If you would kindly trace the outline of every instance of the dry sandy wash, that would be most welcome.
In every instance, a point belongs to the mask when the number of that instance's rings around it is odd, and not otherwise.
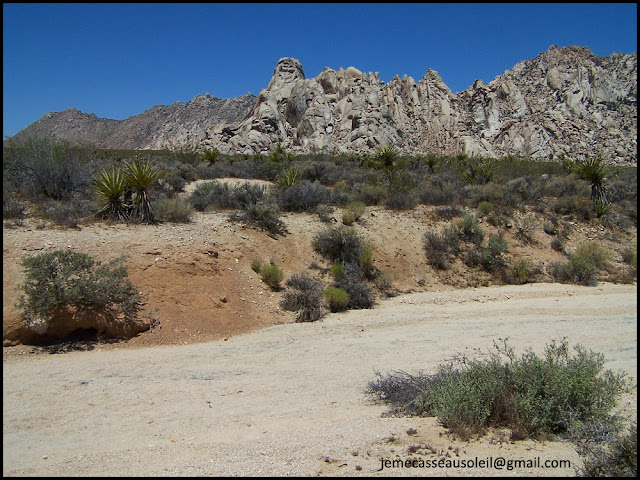
[[[525,441],[510,443],[501,432],[491,432],[481,439],[465,442],[449,437],[434,418],[383,417],[387,407],[373,403],[363,392],[368,381],[374,379],[376,371],[434,371],[438,363],[457,353],[490,348],[494,339],[508,337],[518,353],[529,347],[540,353],[548,341],[568,337],[571,346],[580,343],[607,356],[606,368],[626,370],[635,377],[637,368],[637,285],[600,284],[597,288],[547,283],[407,294],[383,301],[374,309],[332,314],[317,323],[276,325],[228,339],[190,345],[130,348],[108,345],[92,351],[53,355],[5,355],[3,366],[3,475],[60,475],[388,475],[514,475],[519,476],[572,475],[580,460],[570,443]],[[468,459],[480,458],[570,460],[571,468],[461,469],[429,469],[381,468],[382,459],[437,458]],[[636,389],[621,396],[620,408],[625,416],[636,419]],[[436,452],[428,455],[408,454],[409,446],[429,444]]]

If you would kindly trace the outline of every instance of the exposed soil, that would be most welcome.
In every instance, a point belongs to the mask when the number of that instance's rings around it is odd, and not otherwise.
[[[500,431],[467,443],[451,439],[433,418],[383,418],[386,407],[369,402],[362,391],[375,372],[429,370],[458,351],[489,347],[495,338],[511,336],[516,349],[541,349],[549,340],[565,337],[606,354],[609,368],[637,371],[637,284],[614,285],[624,272],[621,251],[637,242],[636,232],[611,232],[596,224],[573,224],[568,250],[586,240],[598,240],[614,252],[611,271],[596,288],[548,283],[490,287],[491,276],[458,264],[444,274],[427,265],[421,235],[449,223],[436,218],[430,206],[403,213],[368,206],[365,220],[355,224],[373,243],[375,265],[392,276],[395,298],[380,297],[375,309],[332,314],[313,324],[295,324],[294,313],[280,310],[281,292],[270,291],[250,267],[250,259],[273,260],[289,275],[306,270],[328,281],[327,264],[311,247],[311,237],[328,226],[312,214],[283,214],[289,233],[276,238],[228,220],[228,212],[196,213],[191,224],[134,225],[94,223],[75,229],[38,228],[38,220],[27,219],[23,227],[3,228],[3,340],[3,376],[3,474],[14,475],[425,475],[425,470],[389,469],[378,472],[381,458],[412,458],[406,448],[428,444],[436,451],[419,458],[503,456],[512,459],[527,458],[570,459],[575,467],[580,460],[570,444],[555,442],[508,442]],[[105,261],[125,254],[130,278],[140,291],[147,311],[160,325],[125,342],[73,342],[58,350],[19,345],[18,333],[24,324],[15,305],[22,276],[20,260],[24,255],[69,248]],[[552,281],[545,273],[548,263],[566,258],[549,247],[552,238],[539,229],[534,245],[524,245],[506,230],[509,254],[529,258],[542,270],[541,281]],[[433,469],[437,475],[547,475],[544,469],[489,470],[476,469]],[[622,397],[621,409],[635,419],[635,390]],[[574,475],[573,467],[553,471],[552,475]],[[48,355],[53,351],[72,351],[64,355]],[[496,229],[483,223],[488,234]]]

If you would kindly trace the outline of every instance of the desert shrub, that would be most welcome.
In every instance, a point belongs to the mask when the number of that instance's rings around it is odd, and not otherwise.
[[[518,284],[524,284],[528,282],[532,277],[533,273],[533,264],[530,259],[522,258],[518,258],[514,260],[509,269],[509,273],[508,277],[509,283]]]
[[[332,197],[331,190],[317,182],[312,183],[307,181],[302,181],[292,186],[278,190],[276,193],[276,200],[281,209],[285,211],[300,212],[304,211],[313,212],[318,205],[331,203]]]
[[[534,237],[535,231],[538,227],[538,222],[533,214],[529,214],[516,221],[515,228],[514,236],[518,239],[523,243],[528,244],[533,244],[537,242]]]
[[[551,240],[550,244],[551,248],[559,252],[564,253],[565,251],[565,241],[564,239],[560,237],[556,237]]]
[[[604,356],[579,346],[574,347],[575,353],[571,356],[566,339],[546,345],[542,358],[529,349],[519,359],[505,338],[502,346],[494,341],[494,349],[480,359],[459,354],[447,363],[439,365],[436,373],[411,375],[403,372],[389,374],[386,378],[378,373],[378,378],[367,385],[367,393],[389,403],[398,410],[411,414],[436,416],[443,425],[464,438],[485,432],[488,427],[508,427],[512,429],[512,439],[518,439],[555,434],[567,434],[576,423],[609,418],[609,411],[614,407],[618,391],[627,384],[624,374],[616,374],[610,370],[603,371]]]
[[[358,260],[358,264],[362,271],[364,276],[369,279],[374,279],[378,271],[374,264],[373,249],[369,246],[363,246],[360,252]]]
[[[637,477],[637,425],[634,424],[626,434],[617,437],[606,446],[597,445],[586,450],[586,456],[582,468],[577,471],[579,476],[592,477]]]
[[[559,262],[554,262],[549,265],[548,270],[552,277],[556,280],[562,283],[573,283],[591,286],[597,285],[599,273],[594,261],[591,257],[574,254],[569,256],[569,261],[565,263]]]
[[[25,282],[19,286],[24,294],[20,298],[18,305],[21,310],[21,315],[32,325],[49,323],[59,309],[70,307],[80,310],[90,311],[111,308],[118,312],[123,312],[128,315],[134,312],[140,302],[135,288],[128,279],[128,273],[122,264],[123,259],[119,258],[104,264],[97,262],[87,254],[77,252],[59,250],[49,253],[44,253],[22,259],[21,263],[25,273]]]
[[[330,311],[333,312],[344,311],[347,307],[349,296],[347,292],[343,289],[338,287],[329,287],[325,289],[324,296],[329,306]]]
[[[390,191],[384,203],[387,208],[395,210],[410,210],[415,208],[418,203],[418,198],[416,198],[416,195],[410,192]]]
[[[227,183],[215,181],[200,183],[188,199],[197,211],[206,211],[214,207],[225,209],[245,209],[255,205],[264,200],[267,195],[267,187],[263,185],[259,185],[247,183],[243,183],[233,186]]]
[[[91,214],[90,206],[83,200],[75,197],[64,201],[47,201],[42,204],[42,209],[45,216],[56,224],[70,228],[76,228],[81,219]]]
[[[588,220],[592,219],[594,215],[594,211],[592,207],[592,204],[587,196],[581,196],[575,195],[573,196],[560,198],[552,204],[551,209],[554,213],[565,215],[572,215],[579,219]]]
[[[332,209],[329,205],[325,204],[319,204],[316,208],[316,213],[321,222],[327,223],[331,222],[331,218],[330,215],[332,211]]]
[[[491,255],[498,256],[504,253],[508,250],[508,243],[503,239],[502,235],[490,235],[488,242],[488,249]]]
[[[250,268],[255,272],[259,274],[262,266],[262,262],[257,258],[253,258],[250,262]]]
[[[503,276],[507,267],[507,264],[503,257],[499,254],[493,254],[489,247],[485,248],[478,245],[474,245],[466,251],[463,260],[466,266],[475,267],[480,267],[484,270],[495,275]]]
[[[260,266],[260,274],[263,282],[267,284],[272,290],[276,291],[280,289],[280,284],[283,278],[283,272],[277,265],[273,264],[265,265]]]
[[[609,266],[609,262],[612,257],[612,252],[599,242],[595,241],[589,241],[579,245],[576,250],[575,254],[577,255],[591,258],[596,267],[600,270],[606,270]]]
[[[632,247],[628,247],[621,253],[623,262],[633,267],[637,267],[637,251],[631,248]]]
[[[281,219],[281,213],[277,205],[273,201],[262,201],[256,204],[248,206],[241,214],[234,213],[230,215],[229,219],[233,221],[239,221],[266,231],[272,235],[284,234],[286,231],[286,225]]]
[[[294,274],[286,281],[287,288],[283,294],[283,297],[280,305],[285,310],[298,312],[296,318],[296,322],[312,322],[322,318],[323,314],[322,305],[324,290],[321,282],[304,273]]]
[[[354,201],[346,203],[342,216],[342,223],[348,226],[359,220],[364,215],[366,207],[364,203],[357,201]]]
[[[381,186],[377,185],[373,185],[365,184],[367,185],[362,185],[356,194],[359,199],[366,205],[379,205],[383,204],[387,197],[388,193],[387,189]]]
[[[170,172],[162,179],[163,183],[167,185],[171,190],[172,194],[183,192],[186,184],[186,180],[179,173],[175,172]]]
[[[341,226],[336,227],[329,227],[317,233],[312,240],[312,247],[326,258],[333,263],[351,263],[358,264],[361,252],[364,246],[364,239],[352,228]]]
[[[460,203],[463,197],[461,188],[456,183],[445,181],[440,181],[432,178],[430,184],[421,188],[418,195],[419,200],[421,204],[430,205],[448,205]]]
[[[358,264],[348,263],[344,265],[344,272],[341,278],[335,281],[333,286],[340,288],[346,291],[349,297],[346,308],[349,309],[366,309],[370,308],[374,305],[375,299],[371,290],[363,280],[364,274]]]
[[[557,224],[556,224],[552,222],[544,222],[543,226],[543,230],[546,234],[551,235],[556,235],[558,230],[557,229]]]
[[[477,208],[479,213],[484,216],[487,215],[493,211],[493,204],[487,201],[484,201],[479,203]]]
[[[458,232],[454,225],[453,228],[445,229],[439,234],[432,232],[426,232],[423,236],[423,245],[427,258],[429,264],[440,270],[446,270],[450,268],[448,260],[451,255],[456,255],[459,251],[459,247]]]
[[[55,200],[65,200],[76,194],[86,190],[91,185],[91,179],[96,167],[96,162],[87,151],[79,147],[74,147],[65,142],[61,142],[52,137],[32,138],[20,143],[10,140],[3,145],[3,179],[13,185],[26,197],[32,200],[38,200],[43,198]]]
[[[348,210],[344,210],[342,214],[341,219],[342,223],[347,226],[351,226],[356,220],[354,213]]]
[[[479,225],[477,217],[475,215],[467,213],[463,213],[461,220],[457,222],[457,226],[460,232],[462,239],[477,245],[481,243],[484,238],[485,234],[484,230]]]
[[[8,198],[3,195],[3,220],[16,220],[19,225],[23,223],[25,216],[26,208],[24,204],[17,200],[13,198]]]
[[[158,220],[167,222],[178,223],[189,223],[194,210],[192,204],[185,200],[180,198],[171,198],[173,199],[164,198],[158,200],[156,203],[156,216]]]
[[[343,277],[344,273],[344,265],[339,263],[331,266],[331,274],[334,279],[334,280],[338,281],[339,280]]]
[[[459,207],[455,206],[442,206],[444,207],[439,207],[434,210],[435,214],[440,218],[448,220],[462,215],[462,211]]]

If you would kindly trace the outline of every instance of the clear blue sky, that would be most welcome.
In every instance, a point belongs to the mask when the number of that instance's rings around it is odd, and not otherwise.
[[[477,77],[487,83],[520,61],[531,59],[551,46],[587,46],[598,56],[608,56],[617,51],[628,53],[637,51],[637,4],[611,4],[193,4],[4,4],[3,9],[3,137],[12,136],[49,112],[73,107],[104,118],[120,119],[139,114],[155,105],[190,101],[195,95],[208,93],[219,98],[235,97],[266,88],[278,59],[292,56],[301,62],[307,78],[316,77],[326,65],[335,69],[353,66],[365,72],[379,72],[381,80],[389,82],[395,74],[412,76],[417,82],[430,67],[437,71],[454,94],[470,86]]]

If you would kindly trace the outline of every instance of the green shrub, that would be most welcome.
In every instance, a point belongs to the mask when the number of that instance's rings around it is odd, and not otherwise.
[[[248,206],[242,214],[232,213],[228,218],[233,221],[239,221],[266,231],[273,236],[286,233],[286,226],[280,217],[281,213],[277,205],[273,201],[262,201],[254,205]]]
[[[363,185],[357,193],[357,195],[365,205],[379,205],[384,202],[388,195],[388,190],[382,186],[376,185]]]
[[[283,271],[278,267],[274,263],[269,265],[262,265],[260,269],[260,274],[263,282],[265,282],[272,290],[276,291],[280,289],[280,283],[283,278]]]
[[[286,281],[287,288],[283,294],[282,300],[280,304],[284,310],[298,312],[296,318],[296,322],[312,322],[321,318],[324,314],[322,308],[322,302],[324,289],[321,282],[304,273],[294,274]]]
[[[478,208],[479,213],[484,216],[487,215],[493,211],[493,204],[489,202],[485,201],[479,203],[477,208]]]
[[[276,200],[280,208],[285,211],[301,212],[305,211],[312,212],[321,204],[327,204],[331,203],[332,197],[332,193],[330,189],[317,182],[312,183],[305,180],[286,188],[280,189],[276,191]]]
[[[588,257],[592,259],[596,267],[601,270],[606,270],[612,257],[611,251],[597,241],[589,241],[579,245],[576,250],[575,254],[579,256]]]
[[[633,267],[637,267],[637,251],[629,247],[627,247],[622,253],[622,258],[623,262]]]
[[[67,250],[59,250],[49,253],[44,253],[31,257],[26,257],[20,262],[25,272],[25,281],[20,287],[23,293],[18,303],[22,316],[30,323],[49,323],[61,309],[71,307],[81,311],[93,311],[110,309],[130,315],[134,313],[139,303],[135,288],[128,279],[128,273],[122,265],[123,258],[113,260],[105,264],[101,264],[88,255]]]
[[[253,271],[257,273],[261,273],[260,272],[262,265],[261,261],[259,259],[255,258],[253,258],[250,262],[250,266]]]
[[[368,384],[367,393],[387,402],[399,410],[417,415],[436,416],[443,425],[463,438],[484,433],[488,427],[511,428],[513,440],[550,434],[567,434],[576,423],[608,418],[610,410],[614,407],[618,391],[626,385],[625,374],[614,374],[611,370],[603,371],[604,356],[576,345],[574,355],[570,354],[567,342],[564,338],[559,345],[554,341],[546,346],[543,358],[528,350],[519,359],[503,339],[503,345],[494,344],[494,350],[489,352],[484,359],[470,359],[460,353],[446,364],[439,365],[436,373],[412,375],[401,372],[384,377],[378,373],[378,379]]]
[[[533,214],[528,214],[516,222],[514,236],[522,242],[526,244],[535,244],[536,242],[534,235],[535,231],[538,227],[538,222]]]
[[[457,224],[457,226],[461,233],[462,238],[466,241],[479,245],[484,238],[485,234],[484,230],[480,227],[477,219],[475,215],[467,213],[463,213],[462,218]]]
[[[324,297],[327,301],[329,308],[332,312],[344,311],[347,307],[349,296],[347,292],[343,289],[338,287],[328,287],[324,293]]]
[[[342,216],[342,223],[347,226],[352,224],[360,219],[364,214],[366,207],[363,202],[353,201],[346,204]]]
[[[360,252],[358,260],[358,264],[363,272],[364,276],[370,279],[374,278],[377,272],[377,268],[373,265],[374,261],[373,256],[373,251],[371,247],[367,246],[363,246]]]
[[[326,258],[333,263],[351,263],[358,264],[362,250],[364,247],[364,240],[356,231],[348,227],[338,226],[336,227],[330,227],[317,233],[312,240],[312,247]]]
[[[533,263],[528,259],[523,258],[519,258],[514,260],[512,264],[510,269],[510,273],[509,277],[510,283],[519,284],[524,284],[528,282],[531,278],[533,273]]]
[[[551,263],[548,269],[553,278],[558,281],[564,283],[573,283],[591,286],[597,285],[598,279],[598,270],[592,257],[573,254],[569,256],[569,261],[565,263],[557,262]]]
[[[167,222],[178,223],[188,223],[191,221],[191,217],[194,211],[192,204],[185,200],[180,198],[174,198],[172,199],[164,198],[156,201],[156,216],[158,220]]]
[[[502,235],[495,235],[491,234],[489,238],[488,243],[488,249],[491,255],[496,257],[500,255],[508,250],[508,243],[503,239]]]
[[[331,266],[331,273],[333,277],[336,281],[341,279],[343,277],[344,273],[344,265],[342,264],[335,264]]]

